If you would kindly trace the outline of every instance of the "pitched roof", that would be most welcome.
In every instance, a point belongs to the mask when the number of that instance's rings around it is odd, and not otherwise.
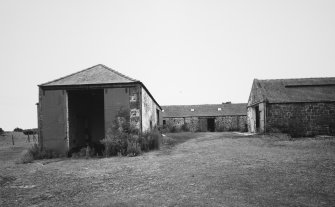
[[[165,117],[184,117],[205,116],[219,116],[240,115],[247,115],[247,108],[246,110],[247,104],[245,103],[240,103],[238,104],[216,104],[194,105],[172,105],[162,106],[163,111],[162,116]],[[221,108],[221,111],[218,110],[218,108]]]
[[[259,80],[255,79],[253,83],[252,89],[249,97],[248,106],[253,105],[253,104],[266,101],[270,103],[283,103],[306,102],[316,102],[331,101],[335,101],[335,77],[329,78],[313,78],[291,79],[281,79],[263,80]]]
[[[135,79],[129,77],[102,64],[99,64],[94,66],[80,71],[58,79],[39,85],[41,87],[66,87],[70,86],[91,85],[108,84],[129,83],[133,83],[140,84],[153,100],[161,110],[161,107],[143,83]]]
[[[104,65],[101,64],[94,66],[78,72],[69,75],[49,82],[40,85],[43,86],[51,86],[72,85],[77,85],[96,84],[100,84],[121,83],[125,83],[138,82],[138,81],[120,73]]]

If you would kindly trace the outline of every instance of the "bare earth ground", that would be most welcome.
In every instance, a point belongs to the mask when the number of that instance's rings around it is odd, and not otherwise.
[[[335,138],[306,138],[293,141],[280,137],[258,136],[245,136],[234,133],[180,133],[167,135],[179,139],[183,139],[183,142],[171,148],[164,147],[160,150],[144,154],[138,157],[121,157],[97,159],[74,159],[39,161],[29,164],[15,164],[14,160],[24,147],[18,149],[7,146],[0,136],[0,202],[0,206],[335,206]]]

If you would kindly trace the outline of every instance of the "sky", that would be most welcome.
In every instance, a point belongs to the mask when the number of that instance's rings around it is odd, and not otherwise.
[[[55,1],[45,0],[0,0],[0,128],[10,131],[17,127],[24,128],[37,128],[37,119],[38,85],[98,64],[103,64],[144,83],[160,105],[203,104],[217,104],[228,101],[235,103],[247,103],[253,79],[305,78],[310,77],[335,77],[335,1],[312,0],[236,0],[232,1],[224,0],[108,0],[59,0]]]

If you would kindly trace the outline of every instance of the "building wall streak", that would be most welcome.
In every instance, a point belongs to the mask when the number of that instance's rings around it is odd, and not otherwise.
[[[157,110],[158,108],[155,103],[149,95],[144,88],[141,89],[142,95],[142,131],[144,132],[148,131],[156,126],[157,126]]]
[[[130,123],[131,127],[140,131],[141,127],[141,98],[140,90],[141,90],[139,86],[135,87],[129,88],[130,92],[129,100],[130,106]]]
[[[116,116],[120,110],[130,110],[130,106],[129,99],[130,99],[129,92],[129,88],[107,88],[105,89],[104,90],[104,103],[105,123],[105,131],[106,133],[110,131],[114,121],[116,120]]]

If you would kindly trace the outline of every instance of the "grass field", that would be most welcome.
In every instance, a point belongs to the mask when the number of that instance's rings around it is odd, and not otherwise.
[[[335,206],[335,138],[311,138],[297,139],[293,141],[281,136],[246,136],[234,133],[179,133],[166,135],[177,140],[173,147],[164,147],[160,150],[147,153],[137,157],[120,157],[97,159],[74,159],[39,161],[29,164],[15,164],[14,161],[20,150],[13,150],[10,145],[6,146],[2,139],[0,151],[0,206]],[[4,160],[2,156],[7,153],[13,153]]]

